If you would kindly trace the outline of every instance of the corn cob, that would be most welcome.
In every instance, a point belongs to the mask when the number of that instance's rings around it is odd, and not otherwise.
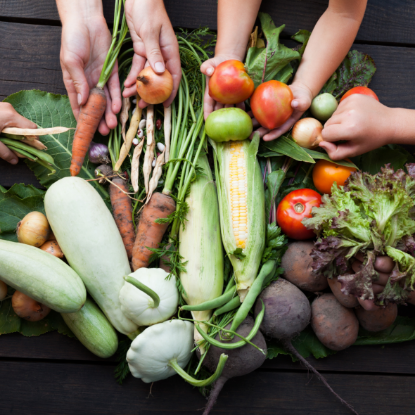
[[[249,140],[218,143],[211,141],[215,151],[215,168],[218,191],[222,239],[225,249],[233,265],[238,294],[242,302],[256,277],[265,245],[265,201],[264,190],[260,167],[256,157],[259,141],[259,136],[255,136],[251,142]]]

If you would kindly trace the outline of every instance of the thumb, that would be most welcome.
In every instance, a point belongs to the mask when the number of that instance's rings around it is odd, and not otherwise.
[[[71,79],[77,94],[77,102],[80,107],[86,103],[89,96],[89,86],[83,69],[77,62],[76,64],[66,65],[66,69]]]
[[[159,33],[153,32],[143,38],[143,41],[145,48],[147,59],[154,72],[159,73],[163,73],[165,70],[165,65],[163,57],[160,49],[159,40]]]
[[[212,76],[214,72],[215,68],[212,64],[212,60],[210,59],[206,61],[201,65],[200,69],[203,74],[207,76]]]
[[[321,148],[325,149],[331,159],[334,161],[342,160],[348,157],[352,157],[354,156],[354,152],[353,150],[348,143],[345,143],[337,144],[326,141],[322,141],[319,145]]]
[[[291,103],[291,107],[295,110],[297,111],[304,112],[309,108],[311,104],[311,100],[309,98],[301,97],[299,98],[294,98]]]

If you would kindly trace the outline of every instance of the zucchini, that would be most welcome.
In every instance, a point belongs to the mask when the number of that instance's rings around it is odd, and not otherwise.
[[[122,333],[127,335],[136,331],[138,327],[122,313],[119,298],[119,293],[124,283],[123,277],[130,274],[131,270],[124,244],[111,213],[98,193],[89,183],[78,177],[66,177],[54,183],[47,191],[45,197],[45,209],[47,218],[55,236],[69,264],[83,280],[88,292],[99,306],[113,326]]]
[[[35,247],[20,243],[0,240],[0,278],[8,285],[20,291],[39,302],[58,312],[74,312],[79,310],[83,305],[86,299],[86,292],[85,287],[80,277],[66,263],[52,255]]]
[[[65,322],[81,343],[89,350],[96,355],[102,358],[107,358],[113,355],[116,351],[118,347],[118,338],[116,332],[108,320],[95,303],[87,297],[84,307],[79,311],[72,313],[63,313],[61,314]]]

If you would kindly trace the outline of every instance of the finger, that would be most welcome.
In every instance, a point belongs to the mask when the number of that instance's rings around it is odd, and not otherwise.
[[[89,95],[89,87],[84,71],[84,69],[77,61],[73,60],[74,61],[65,62],[65,68],[68,73],[77,94],[77,102],[79,106],[83,105],[87,102]]]
[[[372,287],[374,294],[377,294],[375,295],[382,293],[384,289],[384,285],[377,284],[373,284]]]
[[[107,103],[104,116],[106,124],[109,129],[114,129],[117,125],[117,118],[115,114],[114,114],[112,110],[112,106],[110,94],[108,89],[105,85],[104,89],[107,99]]]
[[[208,88],[207,86],[205,91],[204,98],[204,119],[206,120],[209,115],[214,111],[215,101],[210,97]]]
[[[215,102],[214,109],[215,111],[220,109],[224,108],[224,105],[223,104],[216,101]]]
[[[329,125],[325,125],[321,133],[324,141],[335,142],[342,140],[346,140],[349,139],[349,135],[346,133],[344,125],[340,124],[333,124]]]
[[[380,307],[376,305],[375,304],[373,300],[364,300],[358,299],[359,304],[366,310],[369,311],[373,311],[378,309]]]
[[[388,274],[391,273],[395,265],[394,261],[388,256],[378,256],[375,261],[374,268],[379,272]]]
[[[150,31],[144,33],[142,39],[145,47],[146,55],[148,61],[154,72],[161,74],[165,71],[165,63],[161,51],[159,41],[161,35],[160,31],[152,30],[148,30]]]
[[[64,84],[68,94],[68,96],[73,113],[75,119],[77,120],[79,115],[80,109],[80,107],[78,103],[77,93],[75,89],[71,78],[70,77],[68,72],[62,67]]]
[[[359,251],[354,257],[355,261],[357,259],[359,261],[363,263],[365,259],[364,255],[363,253]]]
[[[37,125],[33,122],[29,120],[21,115],[12,107],[10,109],[10,113],[8,117],[8,120],[3,124],[3,128],[2,129],[5,127],[14,127],[32,129],[36,129]]]
[[[281,126],[271,131],[271,133],[264,136],[264,141],[270,141],[275,139],[287,132],[302,115],[303,113],[300,111],[294,111],[291,117]]]
[[[390,273],[382,273],[378,272],[378,279],[373,283],[379,285],[383,287],[386,286],[387,283],[390,277]]]
[[[353,157],[360,154],[359,153],[357,146],[347,143],[336,144],[322,141],[319,145],[320,147],[325,149],[331,159],[335,161],[338,160],[342,160],[346,158]]]
[[[114,67],[113,71],[107,83],[109,94],[111,98],[111,110],[113,114],[118,114],[121,109],[122,104],[121,97],[121,92],[118,73],[118,64],[116,63]]]
[[[109,134],[110,130],[107,125],[104,119],[101,119],[100,124],[99,122],[98,130],[101,135],[105,136]]]
[[[292,100],[291,105],[291,106],[294,110],[304,112],[310,107],[311,103],[309,99],[303,98],[299,98]]]
[[[2,143],[0,143],[0,158],[14,165],[18,163],[18,157],[6,146]]]
[[[235,107],[241,109],[245,111],[245,103],[243,102],[236,104]]]
[[[178,46],[177,45],[177,50],[174,49],[172,53],[174,55],[170,58],[170,51],[166,58],[166,66],[172,76],[173,80],[173,89],[171,94],[169,98],[165,101],[164,105],[165,107],[170,106],[176,96],[180,86],[181,76],[182,78],[181,64]],[[164,54],[164,48],[163,51]]]
[[[268,133],[269,133],[270,130],[267,129],[263,127],[261,127],[255,131],[253,131],[252,135],[251,133],[250,139],[252,139],[254,134],[257,133],[259,134],[260,138],[262,138]]]
[[[142,109],[146,108],[149,105],[142,99],[141,98],[138,104],[138,107]]]
[[[215,68],[212,64],[212,60],[207,60],[201,65],[200,69],[203,74],[209,77],[213,75]]]
[[[133,57],[131,69],[124,83],[125,88],[129,89],[130,87],[134,87],[134,91],[135,91],[135,87],[138,74],[141,72],[144,67],[146,60],[146,58],[142,56],[135,53]],[[123,97],[128,97],[132,95],[125,95],[126,91],[126,89],[124,89]]]
[[[355,260],[352,265],[352,268],[355,273],[359,272],[362,268],[363,267],[363,263],[357,260]]]
[[[253,126],[254,129],[260,127],[260,125],[258,121],[254,118],[252,118],[252,122]]]

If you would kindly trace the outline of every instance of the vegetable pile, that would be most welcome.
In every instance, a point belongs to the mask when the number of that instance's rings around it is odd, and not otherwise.
[[[90,103],[103,95],[93,89],[76,129],[67,98],[37,91],[24,91],[6,98],[17,110],[40,127],[20,134],[30,138],[35,130],[43,149],[37,157],[28,157],[28,163],[47,192],[18,184],[7,190],[0,187],[0,334],[18,331],[26,335],[38,335],[52,329],[77,338],[93,353],[105,359],[118,352],[117,380],[121,382],[130,373],[148,384],[177,374],[210,396],[204,414],[208,415],[228,379],[250,373],[266,360],[287,353],[307,366],[354,413],[354,409],[341,399],[305,358],[309,356],[325,357],[355,344],[377,344],[415,339],[414,320],[398,317],[398,304],[411,302],[415,273],[415,220],[412,207],[415,199],[415,160],[402,148],[391,146],[354,159],[334,162],[318,147],[324,122],[336,111],[338,100],[355,93],[375,94],[367,87],[375,70],[371,57],[352,50],[315,99],[310,109],[287,134],[271,142],[261,142],[247,110],[266,128],[276,128],[290,118],[292,94],[288,86],[311,34],[302,30],[293,37],[302,45],[293,51],[280,43],[279,36],[284,27],[276,28],[268,15],[260,14],[262,34],[253,33],[245,64],[232,60],[221,63],[209,81],[209,94],[222,104],[245,104],[245,110],[230,107],[215,111],[203,122],[203,98],[206,84],[199,68],[216,40],[207,29],[179,33],[178,38],[183,73],[178,93],[170,108],[159,105],[172,93],[171,74],[157,75],[148,67],[138,76],[135,100],[124,99],[118,127],[111,131],[108,141],[83,126],[87,117],[102,117],[89,111]],[[129,42],[120,0],[116,2],[113,42],[97,88],[102,90],[117,58],[121,85],[132,63],[133,50],[120,47]],[[393,263],[383,290],[374,289],[379,277],[375,260],[387,255]],[[18,138],[2,138],[19,132],[3,131],[0,139],[18,150]],[[379,307],[370,312],[359,306],[361,300],[374,300]],[[26,101],[34,101],[34,112],[27,112]],[[149,104],[143,111],[137,104],[142,98]],[[396,326],[404,336],[396,337]]]

